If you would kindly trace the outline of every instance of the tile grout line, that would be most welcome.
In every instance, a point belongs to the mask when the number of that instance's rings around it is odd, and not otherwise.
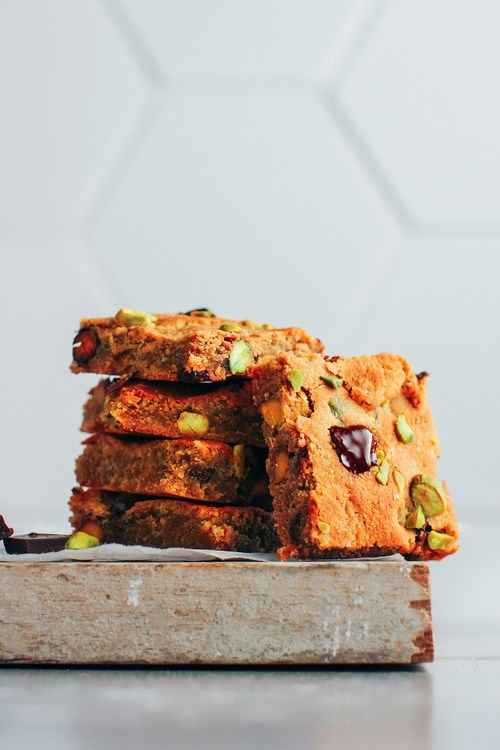
[[[409,234],[420,234],[418,225],[408,210],[404,201],[401,197],[397,188],[372,153],[370,148],[365,140],[361,135],[354,122],[340,104],[336,94],[332,91],[324,91],[319,97],[342,134],[344,140],[355,154],[373,184],[403,229]]]
[[[373,6],[364,13],[360,13],[360,22],[353,26],[343,54],[329,55],[333,60],[331,72],[323,75],[323,95],[332,116],[336,121],[346,140],[350,145],[378,190],[406,231],[422,237],[463,237],[486,236],[497,237],[500,233],[500,224],[493,222],[484,223],[435,221],[419,221],[411,212],[396,185],[389,176],[383,165],[373,152],[369,143],[341,103],[339,92],[341,85],[350,75],[360,54],[375,32],[376,28],[380,25],[394,0],[373,0]]]
[[[92,250],[94,246],[95,236],[95,230],[100,218],[105,210],[110,204],[117,190],[127,173],[147,136],[152,129],[163,107],[164,101],[163,95],[155,91],[150,91],[133,126],[119,149],[115,158],[109,168],[103,171],[88,207],[81,218],[82,233],[85,244]]]
[[[99,0],[100,3],[116,32],[128,49],[129,55],[144,82],[146,91],[145,97],[135,118],[122,135],[112,157],[95,179],[93,187],[88,191],[88,195],[83,201],[84,207],[80,215],[80,231],[83,242],[93,260],[97,270],[103,275],[95,245],[95,231],[100,218],[112,201],[113,197],[128,171],[134,159],[158,117],[164,101],[167,81],[162,69],[155,57],[145,42],[141,33],[131,20],[119,0]]]
[[[324,56],[318,70],[317,82],[320,87],[336,88],[340,79],[345,80],[360,54],[372,36],[376,28],[381,22],[386,13],[388,4],[391,0],[370,0],[367,7],[366,0],[358,0],[358,5],[349,17],[343,30],[334,41],[332,47]]]
[[[400,225],[408,233],[415,233],[418,228],[397,188],[373,155],[368,144],[361,134],[354,121],[345,110],[340,102],[339,91],[342,82],[348,77],[361,53],[366,46],[385,16],[391,0],[373,0],[372,4],[362,12],[360,7],[347,32],[347,38],[340,53],[331,52],[327,57],[330,62],[330,70],[325,70],[327,63],[322,64],[324,71],[318,86],[319,96],[328,113],[336,124],[344,140],[363,167],[365,172]]]
[[[145,78],[149,80],[151,85],[156,86],[163,87],[165,83],[166,77],[161,66],[138,28],[132,21],[128,13],[124,10],[121,0],[98,0],[105,9],[113,25],[128,47],[131,55]]]

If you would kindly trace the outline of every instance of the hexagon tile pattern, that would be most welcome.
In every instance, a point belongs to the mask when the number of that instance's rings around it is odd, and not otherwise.
[[[227,314],[254,316],[257,289],[261,317],[286,323],[309,315],[312,322],[335,311],[335,327],[327,326],[336,349],[343,343],[362,308],[400,237],[400,227],[346,145],[314,91],[284,92],[253,90],[231,95],[186,93],[181,89],[169,89],[168,102],[95,228],[95,243],[107,282],[133,307],[165,307],[165,289],[172,309],[186,308],[186,299],[219,309],[222,299]],[[306,289],[310,291],[307,308],[297,307]]]
[[[500,205],[498,183],[500,168],[500,99],[494,94],[498,90],[500,5],[494,0],[481,0],[476,3],[456,3],[451,0],[414,2],[403,0],[390,3],[386,12],[352,66],[336,86],[335,99],[344,112],[344,119],[352,130],[354,143],[386,183],[395,188],[395,198],[417,227],[424,231],[469,233],[500,232]]]
[[[393,260],[390,273],[381,276],[362,324],[352,331],[352,351],[396,351],[408,357],[416,371],[430,371],[429,391],[443,450],[440,466],[441,477],[447,480],[459,506],[459,518],[467,508],[476,520],[479,508],[488,507],[492,510],[499,507],[500,489],[493,479],[498,469],[499,460],[498,427],[500,423],[500,400],[497,395],[496,374],[500,366],[500,332],[494,321],[500,320],[500,304],[497,281],[498,277],[500,241],[496,238],[466,237],[407,237]],[[480,437],[480,449],[469,448],[471,431]]]
[[[98,175],[107,169],[127,130],[142,109],[145,82],[121,37],[100,4],[92,0],[82,3],[69,3],[64,0],[53,0],[49,2],[11,1],[0,4],[0,85],[2,92],[2,115],[0,123],[2,150],[2,168],[0,174],[0,242],[2,246],[49,247],[63,234],[70,235],[78,230],[84,201]]]
[[[285,0],[233,0],[229,2],[221,0],[185,0],[181,2],[159,2],[155,0],[122,0],[126,11],[166,74],[171,78],[187,81],[190,76],[210,82],[222,79],[265,81],[271,79],[309,79],[325,52],[330,48],[337,33],[357,5],[367,5],[371,0],[310,0],[306,5]]]

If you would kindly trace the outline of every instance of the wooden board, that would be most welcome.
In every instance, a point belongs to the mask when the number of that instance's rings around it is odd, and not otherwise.
[[[428,565],[403,562],[350,562],[286,563],[212,562],[208,563],[94,562],[25,563],[16,561],[0,563],[0,662],[29,664],[264,665],[407,664],[432,661],[433,654]]]

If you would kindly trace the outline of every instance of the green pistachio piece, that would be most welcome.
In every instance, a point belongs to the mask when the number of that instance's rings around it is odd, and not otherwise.
[[[122,308],[115,315],[115,320],[120,323],[126,326],[146,326],[154,324],[156,320],[155,316],[148,313]]]
[[[430,476],[424,475],[417,475],[412,480],[410,486],[410,495],[416,506],[421,505],[425,513],[426,517],[432,517],[440,514],[445,511],[446,507],[445,498],[441,484]]]
[[[398,469],[394,469],[393,474],[394,480],[397,486],[398,490],[401,495],[405,492],[406,486],[406,480],[404,476]]]
[[[177,427],[182,434],[204,435],[209,430],[209,421],[206,416],[195,412],[191,412],[183,411],[180,415],[177,421]]]
[[[237,340],[232,347],[229,358],[229,365],[230,371],[234,374],[240,374],[245,372],[250,365],[254,363],[254,358],[252,350],[249,344],[243,340]]]
[[[180,314],[182,314],[197,317],[216,317],[212,311],[207,308],[196,308]]]
[[[414,434],[405,416],[400,414],[397,418],[395,426],[398,437],[400,441],[406,444],[411,443],[414,438]]]
[[[245,463],[246,465],[245,446],[243,445],[235,445],[233,448],[233,461],[235,473],[238,479],[242,479],[245,474]]]
[[[338,398],[332,398],[327,402],[334,416],[342,422],[344,413],[346,407],[346,403],[343,399],[336,397]]]
[[[303,384],[304,378],[303,374],[300,370],[296,369],[291,369],[288,374],[288,380],[292,386],[293,390],[296,392],[300,391]]]
[[[230,322],[226,322],[228,323],[225,323],[220,326],[220,330],[224,331],[233,332],[238,332],[242,330],[240,326],[238,324]]]
[[[343,385],[343,379],[338,377],[328,376],[320,376],[321,380],[327,385],[334,389],[337,389]]]
[[[450,535],[445,533],[432,530],[428,533],[427,538],[427,542],[429,547],[433,550],[437,550],[441,549],[446,550],[452,548],[455,544],[456,541],[454,537]]]
[[[390,472],[390,464],[388,460],[384,459],[380,465],[376,474],[376,480],[382,485],[387,485],[388,483]]]
[[[244,320],[240,322],[242,326],[258,330],[270,330],[274,328],[271,324],[265,323],[259,323],[252,320]]]
[[[65,548],[68,549],[75,550],[91,548],[100,545],[99,539],[94,536],[82,531],[75,531],[68,539],[65,544]]]
[[[406,519],[405,527],[409,529],[420,529],[424,527],[426,522],[424,512],[420,504],[416,509],[409,513]]]

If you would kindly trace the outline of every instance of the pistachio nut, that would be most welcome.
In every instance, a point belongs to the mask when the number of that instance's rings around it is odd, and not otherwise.
[[[396,432],[398,437],[400,441],[406,444],[410,443],[414,440],[414,435],[413,431],[408,422],[405,416],[401,414],[397,418],[395,425]]]
[[[410,512],[407,517],[405,523],[405,527],[409,529],[420,529],[424,527],[426,522],[424,512],[420,504],[417,508]]]
[[[321,379],[325,384],[334,389],[337,389],[343,385],[343,379],[338,377],[332,376],[320,376]]]
[[[433,550],[446,550],[450,549],[454,546],[456,541],[454,537],[450,535],[445,533],[432,530],[428,533],[427,538],[427,542],[429,547]]]
[[[393,472],[393,477],[399,492],[402,496],[404,494],[406,487],[406,480],[403,474],[399,470],[395,468]]]
[[[303,373],[297,369],[291,369],[289,372],[287,377],[294,391],[297,392],[302,388],[304,377]]]
[[[234,343],[229,356],[229,368],[232,374],[243,374],[254,361],[254,356],[250,345],[245,341],[240,339]]]
[[[75,550],[91,548],[100,545],[100,542],[98,538],[83,531],[76,531],[67,539],[65,546],[66,549]]]
[[[196,435],[200,436],[205,434],[209,428],[209,421],[207,417],[199,413],[183,411],[179,416],[177,423],[178,430],[182,434]]]
[[[387,485],[389,480],[390,472],[390,464],[388,460],[384,459],[378,468],[376,475],[376,480],[382,485]]]
[[[157,321],[155,316],[145,312],[122,308],[114,316],[116,321],[121,324],[127,326],[148,326],[153,324]]]
[[[410,495],[416,507],[420,504],[427,518],[438,515],[444,512],[446,508],[445,496],[441,484],[430,476],[424,475],[417,475],[412,480],[410,484]]]

